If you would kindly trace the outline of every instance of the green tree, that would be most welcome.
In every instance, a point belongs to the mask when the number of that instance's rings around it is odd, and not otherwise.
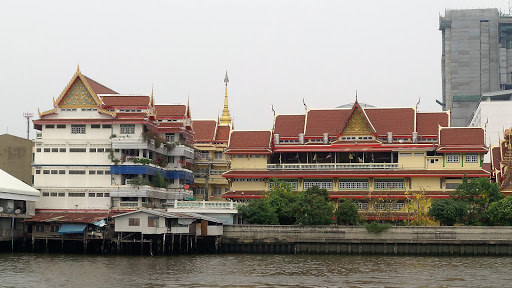
[[[435,199],[432,203],[428,212],[429,216],[440,222],[441,225],[452,226],[457,222],[461,220],[467,213],[466,205],[462,201],[453,199]]]
[[[240,214],[248,223],[255,224],[274,225],[278,225],[279,221],[278,216],[274,208],[270,206],[269,202],[265,199],[253,199],[246,205],[238,206],[238,210]]]
[[[154,187],[162,188],[166,188],[168,187],[168,183],[166,180],[160,173],[156,172],[153,176],[151,180],[151,184],[152,183]]]
[[[491,183],[488,178],[473,178],[469,180],[465,176],[462,183],[457,188],[453,198],[461,200],[466,204],[468,211],[465,223],[471,225],[486,225],[490,224],[490,219],[487,211],[491,203],[501,200],[503,196],[496,183]]]
[[[507,197],[502,199],[496,202],[491,203],[488,210],[488,213],[492,224],[500,224],[506,226],[512,226],[512,196]]]
[[[266,200],[270,206],[277,214],[279,220],[279,224],[284,225],[289,225],[294,224],[296,220],[293,209],[297,200],[297,195],[293,193],[290,184],[285,182],[274,179],[273,182],[273,186],[270,192],[266,196]]]
[[[305,225],[328,225],[333,223],[332,217],[334,210],[333,204],[329,200],[327,189],[321,189],[316,186],[314,186],[299,194],[294,208],[296,220],[296,222]]]
[[[356,225],[358,224],[360,219],[357,205],[353,202],[351,200],[345,199],[343,202],[339,203],[338,207],[335,213],[336,219],[337,224],[348,225]]]

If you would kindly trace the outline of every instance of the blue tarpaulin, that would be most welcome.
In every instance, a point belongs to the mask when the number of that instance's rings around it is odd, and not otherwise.
[[[62,224],[58,232],[60,234],[82,233],[87,226],[87,224]]]

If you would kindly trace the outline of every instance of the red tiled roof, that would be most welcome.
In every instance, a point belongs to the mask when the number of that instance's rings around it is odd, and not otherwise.
[[[195,120],[191,122],[195,133],[194,136],[194,141],[205,142],[209,142],[213,140],[215,134],[216,122],[215,120]]]
[[[30,218],[25,220],[25,222],[47,222],[70,223],[85,223],[89,224],[106,218],[106,213],[104,212],[99,213],[99,212],[41,212]],[[109,218],[115,214],[111,212]]]
[[[119,112],[121,113],[116,113],[116,118],[121,119],[144,119],[146,115],[146,113],[142,112],[135,113],[129,112]]]
[[[84,76],[92,90],[93,90],[95,94],[118,94],[117,92],[103,85],[84,75]]]
[[[148,96],[102,96],[103,103],[107,106],[120,107],[128,107],[132,106],[141,107],[146,107],[149,105],[150,97]]]
[[[483,128],[469,127],[450,127],[448,128],[442,128],[440,131],[440,145],[444,146],[453,145],[478,145],[485,146],[484,132]]]
[[[369,120],[375,129],[378,135],[385,135],[389,132],[391,132],[395,135],[411,135],[414,130],[414,108],[367,108],[363,110],[367,113],[367,115]]]
[[[274,133],[280,135],[280,137],[298,137],[298,133],[304,133],[304,129],[305,115],[278,115],[275,120],[275,124]]]
[[[323,136],[323,133],[329,133],[329,136],[335,136],[341,133],[341,129],[345,126],[345,122],[347,121],[351,111],[351,109],[333,109],[331,110],[312,110],[308,111],[306,123],[305,136],[309,137],[314,136]]]
[[[226,142],[229,140],[230,132],[231,131],[229,126],[225,126],[223,125],[217,127],[217,132],[215,137],[215,141],[217,141],[221,142],[226,141]]]
[[[174,105],[155,105],[156,112],[157,116],[157,118],[174,117],[184,117],[186,112],[186,105],[178,104]]]
[[[488,172],[491,172],[492,168],[492,167],[491,163],[483,163],[482,165],[482,169]]]
[[[428,113],[423,113],[417,112],[417,129],[418,135],[422,136],[427,135],[438,135],[438,125],[444,127],[448,127],[448,122],[449,118],[448,113],[444,112]]]
[[[242,171],[232,170],[221,175],[226,178],[299,178],[323,178],[340,177],[344,178],[361,177],[374,177],[379,178],[402,177],[464,177],[465,174],[468,177],[489,177],[489,172],[482,170],[456,170],[447,169],[443,170],[361,170],[319,170],[305,170],[301,171],[293,170],[278,170],[274,171],[266,170],[250,170],[252,171],[244,170]]]
[[[493,168],[494,169],[500,169],[501,157],[500,146],[496,146],[491,148],[491,165]]]
[[[269,150],[270,146],[271,132],[269,131],[232,131],[230,137],[229,145],[227,150]]]

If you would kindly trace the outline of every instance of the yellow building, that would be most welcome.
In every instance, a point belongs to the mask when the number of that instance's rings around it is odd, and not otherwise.
[[[275,119],[273,131],[232,131],[226,154],[231,155],[231,170],[222,175],[230,182],[230,192],[225,194],[223,198],[234,199],[260,198],[272,188],[274,178],[288,182],[296,192],[315,186],[327,189],[332,200],[336,202],[345,198],[354,200],[367,219],[380,219],[403,220],[410,218],[407,210],[412,198],[420,197],[433,198],[448,198],[464,177],[489,177],[489,173],[482,168],[483,157],[486,152],[484,128],[449,127],[449,112],[426,113],[417,111],[416,107],[408,108],[363,108],[356,101],[351,109],[308,109],[304,115],[278,115]]]
[[[223,173],[229,170],[229,157],[224,154],[228,143],[232,127],[231,117],[229,113],[227,87],[229,81],[227,73],[224,80],[225,84],[225,90],[224,107],[222,115],[219,120],[193,120],[192,124],[194,131],[194,146],[196,151],[195,160],[195,170],[194,177],[195,181],[194,194],[195,198],[209,200],[222,200],[222,194],[226,193],[229,189],[227,180],[221,176]]]

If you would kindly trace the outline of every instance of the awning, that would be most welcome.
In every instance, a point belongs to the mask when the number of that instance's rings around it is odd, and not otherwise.
[[[87,226],[87,224],[62,224],[58,232],[60,234],[66,234],[79,233],[83,233],[84,230]]]

